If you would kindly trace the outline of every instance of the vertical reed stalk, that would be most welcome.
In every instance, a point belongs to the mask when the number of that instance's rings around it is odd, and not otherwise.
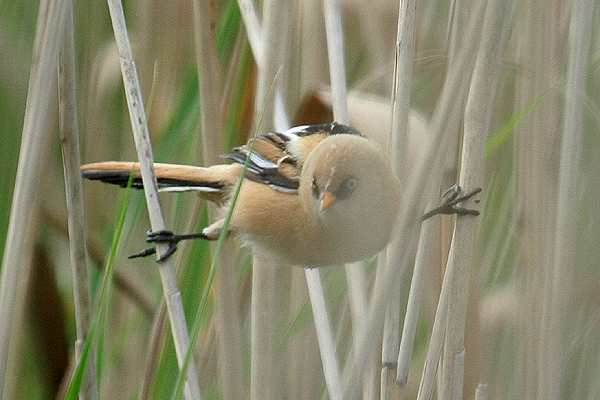
[[[22,313],[22,304],[17,304],[17,294],[18,283],[30,274],[28,272],[31,247],[31,242],[28,237],[34,213],[30,207],[39,188],[38,184],[42,167],[43,152],[50,136],[49,121],[50,110],[55,106],[53,99],[56,87],[58,55],[62,32],[61,28],[66,14],[67,2],[58,0],[41,1],[38,13],[33,55],[18,164],[2,263],[0,282],[0,388],[5,388],[4,384],[7,371],[7,360],[11,341],[12,327],[16,312]]]
[[[90,330],[92,315],[90,295],[90,287],[89,264],[87,253],[87,239],[86,235],[82,180],[80,170],[81,163],[79,133],[77,117],[76,74],[74,50],[73,17],[73,2],[67,0],[68,6],[67,14],[64,25],[64,34],[60,51],[58,83],[59,93],[59,118],[63,157],[70,246],[70,254],[73,283],[77,339],[75,345],[76,360],[80,360],[82,348]],[[83,399],[98,399],[98,393],[95,356],[92,351],[91,361],[87,370],[80,396]]]
[[[263,45],[262,28],[252,0],[238,0],[238,3],[243,21],[245,26],[247,35],[254,58],[257,65],[262,66],[263,62],[264,52]]]
[[[219,155],[223,150],[223,121],[221,77],[219,73],[213,32],[211,28],[209,2],[195,1],[193,5],[195,46],[198,71],[199,95],[202,102],[200,109],[200,124],[202,132],[202,146],[205,165],[212,165],[219,162]]]
[[[275,304],[277,279],[276,274],[281,272],[272,259],[255,254],[253,258],[252,294],[251,303],[251,329],[250,396],[251,400],[268,400],[277,396],[275,378],[276,368],[273,336],[277,318],[277,309]],[[262,41],[262,55],[259,59],[256,98],[254,121],[254,126],[262,131],[273,129],[273,101],[269,98],[272,94],[271,88],[275,88],[275,93],[280,87],[280,82],[275,82],[278,72],[283,64],[283,50],[287,35],[287,26],[282,23],[285,14],[291,7],[291,2],[285,1],[268,0],[263,3],[262,33],[260,37]],[[254,48],[255,53],[259,50]]]
[[[200,107],[200,128],[202,135],[203,160],[205,165],[212,165],[219,162],[219,154],[224,150],[229,150],[223,148],[223,128],[224,116],[223,112],[222,77],[220,76],[213,32],[210,19],[211,13],[210,2],[195,1],[193,4],[196,57],[198,68],[199,93],[202,103]],[[225,243],[221,251],[215,274],[215,288],[216,308],[214,317],[218,349],[217,354],[220,385],[224,397],[233,399],[243,397],[242,364],[242,355],[240,331],[239,302],[233,268],[233,263],[235,251],[231,243]],[[214,221],[214,208],[211,206],[209,214]]]
[[[323,370],[328,391],[329,398],[333,400],[339,400],[343,399],[339,371],[335,354],[335,346],[332,335],[322,287],[320,277],[320,273],[318,269],[315,268],[311,269],[305,269],[305,273],[310,296],[314,319],[323,366]]]
[[[456,111],[457,100],[463,96],[465,83],[469,75],[471,55],[474,45],[473,39],[478,33],[478,29],[469,29],[468,33],[469,39],[465,42],[471,44],[462,48],[456,63],[450,66],[442,93],[430,124],[431,142],[424,146],[422,157],[417,160],[417,164],[406,181],[403,194],[406,196],[400,206],[399,219],[397,233],[399,231],[398,248],[411,248],[416,245],[417,233],[417,220],[422,210],[422,192],[431,184],[430,178],[432,167],[438,165],[447,147],[448,135],[446,131],[447,122],[452,114]],[[366,324],[370,329],[363,331],[361,336],[357,340],[357,345],[350,357],[355,357],[353,362],[345,368],[343,376],[345,398],[357,398],[358,383],[355,378],[359,372],[359,366],[363,365],[372,348],[378,343],[377,336],[381,334],[380,328],[383,324],[383,310],[386,305],[392,284],[397,281],[398,268],[391,268],[379,273],[373,289],[371,302]],[[474,9],[469,26],[476,27],[483,11],[481,4]],[[408,252],[403,252],[396,265],[405,265],[408,261]],[[432,372],[435,377],[435,368]]]
[[[254,125],[257,126],[262,114],[266,116],[262,130],[270,130],[273,126],[273,114],[274,102],[269,100],[269,92],[275,78],[284,61],[283,54],[285,39],[288,35],[287,30],[282,21],[286,12],[293,4],[289,1],[281,1],[267,0],[263,5],[263,26],[261,38],[263,39],[262,48],[264,53],[261,59],[263,64],[259,64],[259,69],[257,87]],[[276,90],[282,85],[276,84]]]
[[[108,4],[120,58],[122,74],[134,137],[139,159],[148,211],[152,230],[157,231],[165,230],[166,228],[158,197],[158,188],[153,163],[153,156],[139,82],[127,31],[122,5],[119,0],[109,0]],[[180,368],[183,364],[186,352],[189,346],[189,335],[180,292],[177,286],[177,277],[172,257],[158,264],[163,287],[164,297],[166,301],[177,358]],[[188,370],[185,393],[186,399],[197,399],[201,398],[195,367],[192,362]],[[166,243],[157,243],[157,257],[162,256],[170,246]]]
[[[326,33],[334,120],[344,124],[349,124],[346,83],[342,19],[339,0],[324,0],[323,5]],[[334,342],[331,336],[330,321],[324,302],[323,290],[320,284],[320,271],[305,270],[311,300],[323,366],[329,397],[333,399],[342,399],[342,386],[337,362]],[[348,287],[350,299],[361,295],[364,283],[358,269],[351,266],[345,266],[349,284]],[[354,322],[362,321],[362,316],[353,315]]]
[[[229,399],[243,398],[245,393],[243,382],[242,341],[240,328],[241,324],[239,312],[239,300],[236,277],[234,268],[236,252],[233,241],[225,241],[220,256],[215,275],[214,291],[216,299],[216,307],[214,317],[218,349],[217,353],[219,378],[224,398]]]
[[[333,103],[333,110],[334,118],[339,122],[345,124],[349,124],[349,118],[347,102],[347,93],[344,54],[344,50],[343,31],[340,4],[339,0],[323,0],[327,41],[328,56],[330,69],[330,80]]]
[[[406,175],[406,161],[408,153],[407,145],[408,141],[408,126],[414,57],[414,37],[416,13],[416,2],[411,0],[401,0],[399,4],[398,24],[396,37],[392,94],[391,104],[392,108],[391,134],[388,148],[391,158],[392,168],[397,178],[403,183]],[[396,378],[398,365],[396,361],[398,356],[399,307],[401,294],[399,284],[392,293],[393,298],[386,313],[385,323],[383,335],[381,377],[380,382],[382,399],[391,399],[397,396]],[[395,239],[388,247],[386,257],[381,257],[380,264],[387,268],[393,268],[398,259],[398,254],[404,250],[397,247],[398,243]]]
[[[433,239],[438,226],[435,220],[428,221],[423,223],[419,239],[419,243],[417,253],[415,260],[403,327],[402,334],[397,357],[397,367],[396,382],[402,389],[406,386],[408,379],[416,330],[418,321],[421,302],[421,296],[425,289],[425,272],[429,262],[430,255],[433,250]],[[430,202],[427,207],[434,206]]]
[[[547,305],[542,317],[542,328],[540,333],[546,344],[545,350],[541,355],[541,364],[552,367],[542,369],[540,375],[538,399],[560,398],[564,391],[563,382],[569,371],[567,355],[570,342],[567,336],[569,320],[569,315],[574,295],[574,283],[576,244],[580,206],[577,195],[581,190],[580,173],[585,103],[594,10],[594,1],[577,1],[572,4],[568,46],[569,53],[564,111],[564,120],[561,141],[560,164],[558,182],[558,193],[555,235],[553,248],[554,254],[550,279],[551,290],[546,293],[548,297],[543,299]]]
[[[506,1],[488,2],[483,24],[482,39],[474,69],[473,76],[465,110],[465,117],[463,145],[459,183],[467,191],[483,184],[484,164],[484,148],[487,140],[500,69],[500,63],[507,37],[512,2]],[[470,274],[477,220],[469,217],[459,218],[456,221],[447,268],[455,270],[449,283],[449,299],[442,374],[442,397],[449,399],[462,399],[463,393],[464,359],[465,352],[464,341]],[[464,204],[465,207],[474,206],[472,198]]]
[[[519,315],[522,322],[516,328],[515,336],[519,342],[517,352],[521,355],[515,373],[522,378],[516,384],[514,397],[535,399],[540,393],[539,382],[542,371],[549,367],[543,355],[547,345],[540,327],[546,307],[551,307],[541,299],[548,298],[551,285],[551,276],[552,250],[557,191],[556,172],[557,157],[556,144],[560,142],[560,102],[555,96],[549,96],[542,106],[530,111],[526,123],[518,124],[514,138],[517,200],[516,215],[518,221],[517,268],[518,279],[516,287],[523,300],[519,302]],[[518,26],[519,35],[516,44],[516,57],[525,72],[516,75],[515,112],[525,110],[531,103],[548,91],[548,87],[561,80],[560,65],[564,57],[564,44],[562,23],[566,9],[554,1],[528,2],[518,12],[524,16],[515,21],[523,21]]]
[[[273,337],[275,322],[275,307],[274,303],[275,295],[275,267],[272,260],[261,257],[255,254],[253,260],[252,292],[251,307],[251,340],[250,344],[251,360],[250,368],[251,372],[250,395],[251,400],[273,399],[277,397],[274,389],[276,385],[274,377],[275,371],[274,367],[275,359]]]
[[[389,147],[393,169],[398,179],[402,182],[406,175],[406,167],[408,151],[408,127],[414,58],[416,7],[416,0],[400,0],[399,5],[398,25],[395,49],[392,101],[392,123],[391,142]]]

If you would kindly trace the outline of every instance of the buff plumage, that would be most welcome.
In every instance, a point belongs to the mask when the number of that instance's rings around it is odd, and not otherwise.
[[[249,166],[227,232],[238,237],[255,251],[271,257],[280,264],[317,267],[363,260],[382,250],[390,240],[399,206],[400,187],[390,168],[389,162],[383,151],[374,143],[352,128],[334,123],[330,124],[295,127],[283,133],[270,133],[254,139],[254,152],[250,152],[252,141],[226,156],[236,162],[209,167],[198,167],[156,163],[155,167],[159,188],[165,191],[196,191],[203,197],[227,208],[234,188],[241,175],[246,158],[250,157]],[[104,162],[82,166],[83,177],[125,186],[131,172],[140,170],[136,163]],[[203,230],[199,236],[211,240],[218,238],[224,222],[219,220]],[[141,187],[140,175],[137,171],[134,186]]]

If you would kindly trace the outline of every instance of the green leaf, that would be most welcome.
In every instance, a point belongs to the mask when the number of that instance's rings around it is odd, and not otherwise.
[[[80,359],[75,370],[65,398],[67,400],[78,400],[79,395],[88,366],[91,361],[92,348],[98,328],[101,322],[105,320],[105,316],[108,308],[110,289],[114,268],[114,262],[118,245],[121,237],[127,211],[130,202],[131,192],[134,175],[132,171],[129,179],[118,222],[114,234],[108,262],[105,271],[99,300],[97,310],[86,341],[83,347]]]
[[[487,143],[484,154],[485,158],[488,159],[501,148],[502,148],[509,139],[511,139],[516,129],[524,119],[535,111],[539,107],[540,107],[547,98],[556,88],[549,88],[546,92],[535,98],[527,105],[515,115],[494,134]]]

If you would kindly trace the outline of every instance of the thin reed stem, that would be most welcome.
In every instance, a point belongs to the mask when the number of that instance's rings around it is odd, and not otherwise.
[[[152,150],[139,82],[127,31],[122,5],[119,0],[109,0],[108,4],[120,58],[123,79],[133,132],[139,160],[149,217],[153,231],[161,231],[166,229],[165,223],[158,197],[158,190],[156,178],[154,171]],[[172,258],[168,258],[159,264],[159,270],[163,286],[164,297],[166,301],[177,358],[180,368],[183,364],[186,352],[189,346],[189,336],[180,292],[177,286],[177,276]],[[201,398],[195,367],[192,363],[188,370],[185,394],[187,399],[197,399]],[[165,243],[157,243],[157,260],[168,250],[169,245]]]
[[[508,28],[510,20],[512,1],[495,1],[487,3],[482,33],[482,39],[474,69],[473,76],[465,110],[465,123],[459,185],[467,191],[483,185],[484,167],[484,152],[490,125],[492,112],[501,65],[500,61],[506,44]],[[449,399],[462,399],[463,393],[464,359],[465,354],[464,341],[470,274],[477,221],[475,218],[457,217],[447,268],[454,270],[449,281],[449,291],[448,314],[445,332],[444,356],[442,367],[442,397]],[[474,205],[473,199],[469,199],[462,205],[467,208]]]
[[[346,76],[345,71],[343,31],[340,0],[324,0],[323,2],[327,40],[328,55],[330,70],[330,80],[332,96],[334,117],[339,123],[348,124],[349,118],[347,100]]]
[[[77,337],[75,345],[76,360],[80,359],[83,346],[91,328],[92,310],[90,295],[90,279],[83,197],[83,188],[80,170],[81,164],[79,133],[77,117],[76,76],[75,64],[73,28],[73,4],[70,2],[64,26],[64,34],[59,59],[59,116],[64,168],[71,264],[73,283]],[[98,399],[96,359],[95,353],[93,350],[80,395],[82,399]]]
[[[7,362],[13,329],[12,325],[17,312],[22,314],[22,304],[17,303],[19,283],[29,275],[31,241],[29,237],[32,222],[36,213],[31,208],[38,190],[44,150],[50,137],[50,112],[56,106],[53,99],[56,88],[58,56],[62,32],[61,28],[67,11],[67,2],[58,0],[40,1],[29,82],[29,86],[16,176],[0,276],[0,388],[5,388],[4,382],[7,375]]]
[[[542,317],[542,329],[540,333],[546,346],[541,355],[541,364],[553,366],[541,370],[540,375],[538,399],[549,398],[560,398],[564,391],[563,381],[566,375],[570,374],[567,357],[567,349],[570,345],[567,335],[570,316],[568,314],[571,308],[575,290],[574,283],[576,253],[577,249],[576,242],[578,231],[578,220],[580,212],[580,203],[576,194],[581,191],[582,135],[584,127],[584,115],[592,32],[594,9],[594,1],[576,1],[572,5],[569,35],[569,53],[564,110],[565,117],[561,137],[560,164],[558,182],[556,225],[553,248],[554,255],[550,277],[551,290],[547,292],[544,300],[547,306]]]
[[[276,363],[273,336],[277,319],[276,294],[278,266],[271,258],[263,255],[253,254],[251,311],[250,346],[251,359],[250,364],[250,400],[256,400],[271,399],[276,397]],[[256,41],[251,42],[252,46],[260,45],[260,48],[253,47],[253,53],[261,52],[261,56],[257,59],[258,67],[257,87],[254,117],[254,125],[259,133],[273,129],[274,106],[271,96],[278,91],[281,86],[281,82],[278,76],[284,62],[283,55],[284,45],[287,41],[286,25],[282,23],[288,10],[293,4],[288,1],[267,0],[263,4],[262,29],[260,36],[261,44]],[[258,30],[257,18],[251,17],[254,24],[249,28]],[[250,13],[253,9],[246,8]]]
[[[406,181],[403,193],[405,197],[400,206],[399,218],[397,232],[399,231],[398,248],[414,248],[418,236],[417,225],[418,217],[423,210],[422,202],[423,192],[431,183],[429,179],[431,172],[431,168],[439,163],[447,147],[447,122],[458,104],[457,99],[463,95],[470,57],[473,50],[473,36],[479,32],[475,29],[469,31],[470,46],[461,49],[460,56],[457,63],[450,66],[442,93],[430,124],[431,143],[424,145],[423,152]],[[384,310],[393,283],[397,282],[398,269],[389,268],[378,274],[376,283],[373,289],[368,317],[366,325],[372,329],[364,330],[357,340],[357,346],[349,356],[356,358],[344,369],[343,378],[343,385],[345,398],[358,398],[358,383],[356,378],[359,371],[359,366],[364,365],[369,354],[378,343],[383,323]],[[471,22],[473,26],[478,22],[482,11],[480,7],[473,11]],[[403,265],[407,263],[409,257],[408,252],[403,252],[401,256],[397,258],[397,265]]]
[[[410,100],[414,59],[414,37],[416,13],[416,2],[412,0],[401,0],[399,4],[398,24],[396,37],[393,80],[391,105],[392,113],[391,129],[388,147],[394,173],[402,184],[405,178],[408,150],[407,146],[408,140]],[[381,380],[381,399],[389,399],[397,397],[397,391],[396,378],[398,365],[396,361],[398,357],[398,336],[400,316],[400,281],[392,294],[393,298],[387,309],[383,334]],[[391,268],[397,262],[398,256],[404,249],[398,247],[398,242],[394,239],[387,248],[386,257],[381,257],[380,264],[385,268]]]
[[[326,33],[334,120],[344,124],[349,124],[349,116],[348,112],[343,34],[340,0],[324,0],[323,5]],[[321,356],[329,397],[333,399],[343,399],[341,379],[337,363],[334,341],[331,335],[330,320],[324,302],[323,289],[320,282],[319,272],[306,270],[305,273],[311,301]],[[357,269],[349,265],[346,270],[349,294],[353,304],[359,304],[364,285],[364,277]],[[355,327],[358,322],[362,322],[362,317],[354,314],[353,319]],[[355,305],[351,311],[361,311]]]
[[[332,334],[321,282],[319,269],[314,268],[310,269],[306,268],[305,273],[310,296],[314,319],[323,366],[323,370],[330,400],[335,400],[342,399],[342,389],[339,377],[340,376],[335,353],[335,347]]]

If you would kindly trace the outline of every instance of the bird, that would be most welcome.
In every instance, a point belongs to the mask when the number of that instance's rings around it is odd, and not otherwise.
[[[154,164],[159,190],[165,192],[196,192],[202,197],[219,205],[221,210],[227,210],[232,200],[233,193],[247,162],[247,167],[226,235],[235,236],[256,253],[269,256],[279,264],[311,268],[345,264],[369,259],[386,247],[392,236],[399,209],[401,190],[399,180],[394,176],[387,154],[374,142],[352,127],[334,122],[326,124],[298,126],[282,132],[270,132],[256,136],[222,157],[234,162],[204,167],[158,163]],[[109,161],[82,165],[82,177],[126,187],[133,172],[133,188],[143,188],[139,164],[131,162]],[[220,218],[199,233],[176,235],[169,231],[148,232],[148,242],[168,242],[170,246],[167,257],[173,253],[179,240],[198,238],[209,240],[218,239],[224,227],[224,218]],[[151,248],[132,256],[144,256],[154,253],[155,249]]]

